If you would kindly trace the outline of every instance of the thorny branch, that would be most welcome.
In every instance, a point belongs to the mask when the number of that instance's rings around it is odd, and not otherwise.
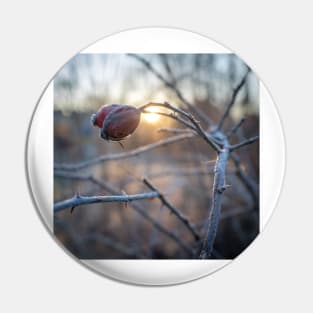
[[[171,239],[186,252],[189,256],[193,255],[192,249],[187,246],[187,244],[182,241],[178,235],[171,231],[167,229],[156,220],[148,214],[146,210],[137,202],[131,202],[130,205],[132,208],[146,220],[153,225],[153,227],[166,236]],[[96,178],[92,175],[84,175],[71,172],[54,172],[55,176],[62,177],[62,178],[80,180],[85,181],[89,181],[96,185],[97,185],[107,191],[111,194],[120,195],[125,195],[121,192],[120,192],[112,186],[102,180]]]
[[[74,208],[83,205],[98,203],[119,202],[127,203],[132,201],[139,200],[143,200],[155,198],[159,196],[160,195],[156,192],[150,192],[146,193],[130,195],[110,196],[86,196],[76,195],[70,199],[58,202],[54,205],[54,211],[55,213],[63,210],[69,208]]]
[[[202,244],[202,248],[200,254],[200,259],[205,259],[210,257],[212,252],[215,239],[220,218],[221,207],[222,201],[222,195],[228,186],[229,187],[226,183],[225,175],[227,166],[227,162],[229,155],[230,151],[227,145],[227,141],[225,138],[225,145],[223,151],[219,152],[215,167],[214,174],[214,179],[212,195],[212,202],[209,217],[204,229],[204,238]]]
[[[204,230],[205,235],[202,244],[202,248],[200,254],[200,258],[205,259],[210,257],[212,253],[218,226],[220,218],[220,214],[222,202],[222,193],[229,187],[226,183],[225,178],[229,155],[233,151],[244,146],[252,143],[258,140],[259,136],[256,136],[234,145],[229,145],[228,136],[223,133],[221,129],[225,120],[228,116],[232,107],[235,102],[238,93],[242,87],[250,70],[249,70],[235,89],[232,95],[231,100],[228,105],[217,128],[215,130],[213,136],[205,132],[198,121],[196,121],[192,115],[172,106],[172,105],[166,102],[164,103],[149,103],[139,108],[144,112],[147,107],[156,106],[167,108],[181,115],[190,121],[193,126],[191,127],[183,123],[184,125],[197,132],[218,154],[215,167],[214,176],[214,180],[212,196],[212,203],[209,217]],[[227,133],[230,135],[238,129],[242,125],[243,121],[241,121]],[[214,135],[218,138],[216,141]]]
[[[55,170],[65,170],[69,171],[78,170],[91,166],[95,165],[109,161],[112,161],[124,159],[137,156],[141,154],[152,150],[161,147],[169,145],[173,143],[194,137],[196,135],[191,133],[186,133],[188,134],[183,134],[163,139],[154,143],[143,146],[126,152],[110,154],[104,155],[75,164],[55,164],[54,167]]]
[[[220,148],[216,142],[215,143],[214,138],[203,129],[199,121],[196,120],[191,114],[184,111],[180,109],[175,107],[169,103],[167,102],[161,103],[151,102],[146,104],[139,108],[141,111],[145,112],[145,110],[149,107],[154,106],[166,108],[171,110],[179,114],[185,118],[185,119],[189,120],[192,125],[193,126],[189,126],[184,123],[183,124],[188,127],[197,132],[199,136],[203,138],[216,152],[219,152]],[[159,114],[159,112],[154,112],[155,114]],[[176,117],[170,116],[171,117],[175,118]]]
[[[162,103],[149,102],[139,109],[144,113],[149,113],[148,108],[152,106],[162,107],[170,110],[170,113],[164,112],[153,112],[155,113],[175,119],[186,127],[191,131],[167,139],[126,152],[101,156],[94,159],[75,164],[56,164],[54,169],[69,171],[77,170],[106,161],[117,160],[133,157],[161,146],[168,145],[178,141],[191,138],[197,135],[204,139],[214,150],[217,154],[217,158],[215,163],[213,189],[212,194],[212,202],[208,219],[204,226],[201,245],[201,250],[199,258],[210,258],[214,250],[213,247],[221,215],[222,197],[224,191],[230,186],[226,184],[226,170],[229,158],[232,159],[236,167],[238,176],[253,196],[254,200],[258,200],[255,188],[246,176],[241,169],[238,158],[233,151],[259,140],[258,136],[250,138],[236,144],[230,145],[229,138],[240,128],[245,119],[240,120],[238,124],[234,125],[227,133],[223,133],[223,125],[236,101],[237,95],[246,82],[250,69],[248,68],[246,73],[238,84],[234,89],[224,112],[217,126],[210,132],[205,131],[200,123],[190,114],[166,102]],[[197,240],[200,236],[185,216],[167,200],[161,192],[148,180],[144,178],[144,182],[152,191],[147,193],[132,195],[128,195],[122,194],[113,188],[106,185],[92,176],[88,176],[83,178],[108,189],[111,193],[119,194],[114,196],[84,197],[78,195],[72,198],[55,204],[54,210],[57,212],[64,209],[84,204],[88,204],[100,202],[110,202],[114,201],[125,202],[155,198],[159,198],[162,203],[185,225]],[[166,79],[146,60],[140,56],[132,54],[130,56],[138,60],[151,72],[158,78],[169,88],[175,92],[177,96],[188,109],[196,112],[206,123],[206,127],[212,122],[204,113],[188,102],[177,88],[176,84]],[[135,210],[150,222],[157,229],[172,239],[189,255],[193,254],[192,249],[185,244],[176,234],[166,229],[159,223],[150,216],[142,209],[138,203],[131,203]],[[68,174],[70,172],[56,172],[56,174],[65,177],[71,174],[73,179],[78,179],[82,178],[74,173]],[[168,63],[167,65],[167,72],[171,71]]]
[[[158,197],[165,207],[166,206],[170,211],[170,212],[174,214],[187,228],[192,234],[197,242],[200,238],[200,236],[197,231],[189,221],[187,217],[186,217],[176,208],[169,202],[166,198],[153,184],[148,178],[143,178],[143,182],[153,191],[157,192],[158,193]]]
[[[246,73],[233,92],[230,101],[227,106],[225,111],[221,118],[215,131],[215,133],[218,137],[223,148],[218,154],[218,157],[216,162],[212,196],[212,204],[208,220],[205,226],[204,233],[205,233],[200,254],[200,258],[205,259],[211,256],[219,222],[222,202],[222,193],[230,186],[226,184],[225,178],[228,159],[232,151],[246,145],[254,142],[258,140],[258,136],[251,138],[240,143],[231,146],[228,140],[228,136],[224,134],[222,130],[224,122],[230,113],[230,111],[234,104],[237,96],[240,90],[243,86],[250,71],[249,68]],[[231,129],[228,133],[230,135],[242,125],[243,121]]]
[[[257,208],[259,205],[259,199],[257,187],[254,183],[243,171],[241,167],[239,158],[235,153],[231,153],[230,157],[232,160],[236,168],[236,173],[237,175],[241,180],[244,186],[246,187],[250,194]]]

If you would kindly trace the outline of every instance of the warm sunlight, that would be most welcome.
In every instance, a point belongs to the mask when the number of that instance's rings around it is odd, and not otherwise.
[[[143,116],[144,120],[150,123],[154,123],[158,121],[160,117],[160,115],[152,112],[157,112],[159,111],[158,108],[152,107],[145,110],[150,112],[152,113],[144,113]]]

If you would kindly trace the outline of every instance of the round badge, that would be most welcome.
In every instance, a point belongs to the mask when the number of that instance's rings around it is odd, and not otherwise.
[[[27,174],[34,202],[47,229],[65,251],[75,259],[96,272],[117,280],[136,284],[161,285],[181,283],[207,275],[225,266],[244,251],[264,229],[278,198],[283,178],[285,162],[285,150],[282,129],[277,111],[268,92],[252,68],[230,50],[207,38],[187,31],[165,28],[145,28],[122,32],[100,40],[77,54],[58,71],[47,86],[38,103],[30,127],[27,146]]]

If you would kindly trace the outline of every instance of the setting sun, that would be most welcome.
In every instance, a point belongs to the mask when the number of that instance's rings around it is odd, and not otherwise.
[[[160,117],[160,115],[156,113],[153,112],[157,112],[159,111],[158,108],[151,107],[146,110],[152,113],[144,113],[143,116],[144,120],[150,123],[154,123],[158,121]]]

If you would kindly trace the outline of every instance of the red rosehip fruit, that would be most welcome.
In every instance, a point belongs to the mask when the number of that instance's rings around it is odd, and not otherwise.
[[[101,138],[108,140],[119,141],[124,139],[133,133],[138,126],[139,125],[141,112],[134,107],[128,105],[118,104],[112,104],[110,105],[105,105],[100,108],[97,113],[91,116],[91,121],[93,125],[101,129]]]

